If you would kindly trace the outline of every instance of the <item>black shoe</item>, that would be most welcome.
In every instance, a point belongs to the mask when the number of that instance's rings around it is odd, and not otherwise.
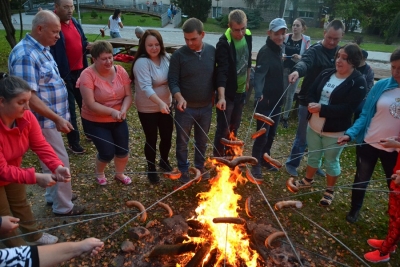
[[[75,154],[82,154],[86,152],[86,150],[79,145],[81,144],[76,144],[72,145],[69,145],[68,148],[70,150]]]
[[[150,183],[154,184],[158,184],[160,181],[160,179],[156,171],[154,164],[149,164],[148,166],[147,173],[147,177]]]
[[[53,213],[57,216],[73,216],[82,214],[85,210],[85,207],[81,206],[74,205],[72,209],[72,210],[67,213],[62,214],[60,213]]]
[[[168,160],[163,160],[161,159],[159,163],[159,167],[165,171],[169,172],[173,170],[173,169],[170,164]]]
[[[72,193],[71,201],[75,201],[78,197],[75,193]],[[46,202],[47,207],[48,206],[52,206],[53,204],[53,202]]]
[[[357,211],[350,210],[350,211],[346,216],[346,221],[350,223],[356,223],[358,221],[359,217],[360,210],[355,210]]]
[[[279,171],[278,169],[267,162],[266,162],[263,160],[262,159],[261,166],[267,169],[267,171],[271,172],[275,172]]]

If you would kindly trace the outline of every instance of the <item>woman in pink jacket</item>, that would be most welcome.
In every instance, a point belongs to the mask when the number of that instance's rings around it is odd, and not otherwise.
[[[32,211],[26,197],[25,184],[37,184],[42,187],[52,186],[57,182],[70,182],[70,172],[68,168],[64,167],[61,161],[42,135],[41,129],[33,113],[29,111],[29,102],[31,95],[31,89],[25,81],[16,77],[3,77],[6,75],[0,75],[2,78],[0,81],[0,216],[13,216],[20,219],[19,228],[24,234],[38,231]],[[33,167],[25,168],[20,168],[23,156],[29,148],[37,154],[40,160],[47,165],[53,174],[37,173]],[[46,233],[35,233],[25,238],[29,245],[39,245],[56,243],[58,238]],[[5,240],[4,243],[7,247],[12,247],[26,245],[25,241],[21,238],[15,238]],[[0,239],[6,239],[17,235],[15,230],[0,234]]]

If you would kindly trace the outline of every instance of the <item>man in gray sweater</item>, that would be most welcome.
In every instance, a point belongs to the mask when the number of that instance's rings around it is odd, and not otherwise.
[[[180,180],[183,184],[190,180],[188,172],[189,167],[188,152],[188,143],[190,138],[192,126],[194,128],[194,143],[195,149],[194,166],[204,173],[203,178],[208,178],[209,174],[205,172],[204,165],[206,157],[205,153],[208,138],[207,136],[210,126],[212,114],[212,100],[214,88],[215,48],[212,46],[201,41],[205,35],[202,22],[194,17],[186,21],[182,27],[184,34],[186,45],[174,52],[171,58],[168,76],[168,82],[170,91],[176,102],[175,124],[176,126],[176,154],[178,167],[182,174]]]

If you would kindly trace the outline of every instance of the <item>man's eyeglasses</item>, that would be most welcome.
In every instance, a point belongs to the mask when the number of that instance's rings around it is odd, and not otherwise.
[[[66,11],[70,11],[68,10],[74,11],[75,7],[73,6],[62,6],[62,8]]]

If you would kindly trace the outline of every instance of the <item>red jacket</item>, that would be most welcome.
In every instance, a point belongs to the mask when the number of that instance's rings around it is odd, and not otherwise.
[[[47,142],[42,134],[41,129],[36,118],[31,111],[25,111],[23,116],[24,117],[16,120],[16,127],[9,129],[0,119],[0,186],[4,186],[11,183],[28,184],[36,184],[35,171],[34,167],[26,168],[20,168],[23,156],[29,148],[38,155],[39,159],[44,162],[47,167],[53,172],[58,166],[63,164],[56,154],[51,146]]]

